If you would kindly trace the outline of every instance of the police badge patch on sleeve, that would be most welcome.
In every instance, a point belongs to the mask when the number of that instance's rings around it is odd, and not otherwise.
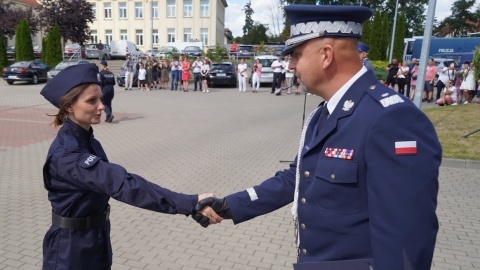
[[[97,163],[100,159],[100,158],[92,154],[85,154],[85,156],[84,154],[80,160],[79,165],[80,166],[84,168],[87,168],[92,166]]]

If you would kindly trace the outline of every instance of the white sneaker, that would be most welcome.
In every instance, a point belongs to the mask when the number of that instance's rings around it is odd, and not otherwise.
[[[207,88],[206,92],[209,93],[209,90]]]
[[[468,104],[470,102],[466,101],[462,104]]]
[[[204,90],[201,92],[205,93],[207,91]]]
[[[456,103],[457,102],[450,104],[453,106],[459,105]]]

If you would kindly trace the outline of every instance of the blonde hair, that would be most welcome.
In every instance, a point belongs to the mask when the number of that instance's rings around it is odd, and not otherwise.
[[[82,84],[73,88],[66,94],[60,98],[59,106],[59,110],[57,114],[53,115],[46,114],[49,116],[53,116],[54,118],[53,122],[51,124],[56,128],[62,125],[65,121],[68,116],[68,112],[67,109],[75,103],[83,92],[84,90],[88,88],[91,84]]]

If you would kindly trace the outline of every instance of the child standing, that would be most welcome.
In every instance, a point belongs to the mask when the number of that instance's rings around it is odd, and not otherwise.
[[[141,91],[144,91],[144,85],[146,88],[145,82],[146,84],[146,71],[143,64],[141,63],[139,64],[138,77],[138,82]]]

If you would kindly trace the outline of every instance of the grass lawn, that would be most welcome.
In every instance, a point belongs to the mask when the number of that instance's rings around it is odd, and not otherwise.
[[[443,157],[448,158],[480,160],[480,131],[465,138],[462,138],[466,135],[479,129],[480,129],[480,105],[476,104],[467,104],[469,105],[447,106],[432,108],[423,110],[432,122],[434,125],[443,149]]]

